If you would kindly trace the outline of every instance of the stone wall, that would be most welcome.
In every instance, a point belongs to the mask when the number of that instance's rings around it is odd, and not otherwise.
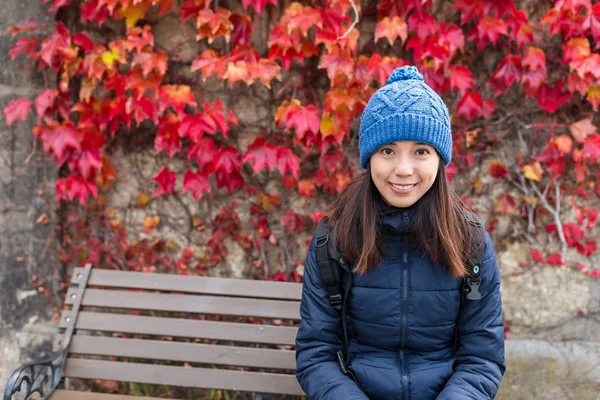
[[[0,388],[3,389],[10,372],[22,362],[47,355],[50,349],[50,339],[56,331],[56,326],[51,320],[50,296],[57,293],[60,281],[59,266],[55,245],[54,228],[56,224],[54,194],[54,184],[57,174],[53,162],[44,156],[40,143],[35,144],[31,130],[35,122],[34,117],[25,122],[19,122],[8,128],[3,117],[0,122]],[[8,53],[11,37],[4,35],[8,27],[23,19],[33,17],[51,26],[54,21],[44,8],[40,8],[40,0],[2,0],[3,11],[0,20],[0,110],[17,97],[27,97],[32,100],[38,92],[45,88],[45,79],[30,65],[10,60]],[[36,288],[43,279],[48,295],[39,292]]]

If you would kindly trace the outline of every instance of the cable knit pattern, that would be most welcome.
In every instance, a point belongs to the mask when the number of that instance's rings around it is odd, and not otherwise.
[[[367,167],[371,155],[383,145],[396,141],[415,141],[429,144],[437,149],[446,166],[451,162],[452,143],[451,126],[447,108],[440,96],[425,83],[422,76],[414,66],[405,66],[394,70],[387,80],[388,84],[379,89],[371,98],[365,108],[361,118],[359,137],[360,163],[363,168]]]

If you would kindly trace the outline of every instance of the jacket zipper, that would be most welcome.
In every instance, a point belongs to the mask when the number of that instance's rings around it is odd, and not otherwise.
[[[410,395],[408,385],[409,385],[404,350],[406,343],[407,328],[408,296],[408,253],[406,247],[403,256],[402,281],[402,314],[401,337],[401,349],[399,353],[401,371],[403,394],[404,394],[403,398],[406,400],[410,400]],[[404,213],[405,220],[407,220],[407,214]]]

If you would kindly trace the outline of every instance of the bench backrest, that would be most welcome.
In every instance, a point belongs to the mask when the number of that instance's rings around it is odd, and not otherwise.
[[[110,380],[190,387],[196,387],[298,395],[303,394],[295,378],[295,355],[294,348],[302,284],[202,277],[92,269],[90,273],[75,324],[75,333],[71,339],[64,371],[64,377]],[[76,304],[79,284],[85,271],[79,268],[74,271],[65,304]],[[62,313],[60,327],[66,329],[75,316],[70,309]],[[65,333],[61,333],[55,343],[56,347],[64,345]]]

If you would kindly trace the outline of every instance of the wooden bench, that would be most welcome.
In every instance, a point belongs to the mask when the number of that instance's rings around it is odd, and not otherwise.
[[[54,400],[133,400],[141,397],[58,389],[65,378],[118,381],[176,387],[219,389],[246,392],[246,398],[262,398],[263,394],[278,394],[277,398],[299,398],[303,393],[295,377],[295,355],[294,348],[301,294],[301,284],[291,283],[229,279],[92,269],[91,264],[74,270],[65,303],[72,307],[63,311],[59,326],[61,330],[55,341],[56,354],[50,359],[25,365],[13,372],[6,386],[3,400],[43,398]]]

